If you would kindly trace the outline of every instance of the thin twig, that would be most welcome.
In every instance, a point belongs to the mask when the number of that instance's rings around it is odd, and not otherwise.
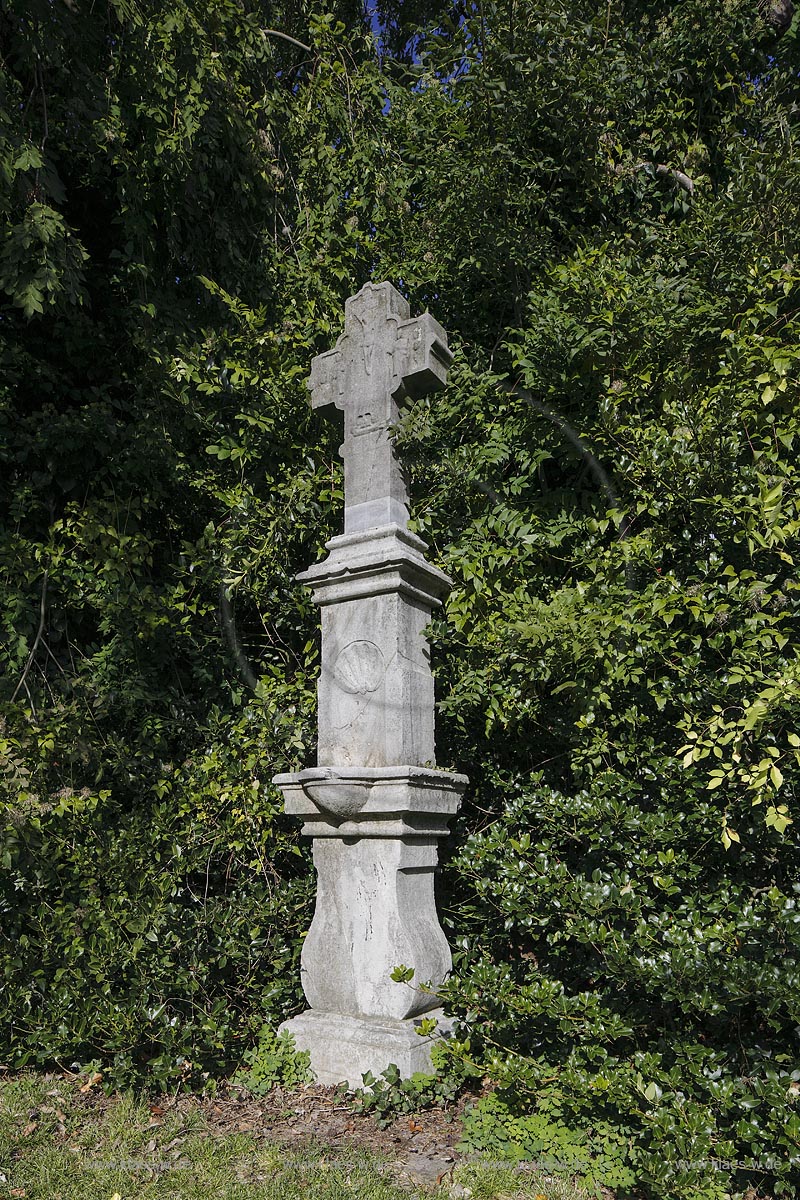
[[[49,572],[45,570],[43,580],[40,607],[40,618],[37,633],[22,674],[11,698],[12,703],[16,698],[21,688],[25,685],[25,681],[33,662],[44,631],[45,623],[48,576]]]
[[[225,584],[221,583],[219,587],[219,596],[220,612],[223,630],[239,674],[242,679],[249,688],[255,692],[258,686],[258,680],[246,655],[239,640],[232,608]]]
[[[47,103],[43,72],[40,59],[38,60],[36,70],[42,102],[43,118],[43,134],[39,148],[43,150],[49,136],[49,129]]]

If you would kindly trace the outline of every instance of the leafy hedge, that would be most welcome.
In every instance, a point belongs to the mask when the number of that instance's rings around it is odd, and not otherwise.
[[[466,346],[451,388],[437,405],[409,413],[404,442],[424,498],[418,521],[458,584],[436,633],[444,757],[470,772],[474,787],[445,872],[450,927],[459,951],[447,1002],[464,1019],[469,1045],[456,1054],[483,1067],[501,1090],[479,1103],[466,1129],[470,1147],[584,1164],[588,1180],[614,1187],[644,1186],[652,1195],[719,1198],[754,1184],[790,1196],[800,1180],[798,966],[800,962],[795,798],[798,782],[797,390],[800,361],[796,227],[788,215],[799,191],[792,152],[798,128],[783,106],[797,96],[796,43],[761,73],[744,63],[730,26],[709,35],[710,9],[693,4],[653,25],[644,72],[666,61],[698,64],[662,82],[642,116],[624,97],[648,84],[631,76],[622,32],[602,56],[605,93],[600,101],[591,41],[561,42],[570,69],[566,123],[588,118],[579,91],[591,79],[597,110],[592,158],[584,131],[574,155],[595,171],[569,199],[581,207],[581,239],[545,263],[490,360]],[[497,144],[518,146],[526,114],[541,124],[548,81],[518,84],[491,112]],[[521,35],[515,46],[493,40],[495,81],[518,70]],[[645,169],[648,160],[692,172],[692,189]],[[506,191],[521,205],[526,164],[519,155]],[[604,187],[603,212],[590,236],[592,188]],[[465,98],[492,83],[477,75],[458,79]],[[529,243],[553,237],[550,211]],[[571,143],[552,167],[562,185]],[[480,191],[486,181],[476,169],[463,185]],[[463,101],[476,127],[491,118]]]

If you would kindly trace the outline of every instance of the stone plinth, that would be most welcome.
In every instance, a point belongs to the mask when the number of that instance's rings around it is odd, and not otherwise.
[[[451,968],[451,954],[437,916],[434,889],[439,840],[445,836],[467,782],[464,776],[435,769],[433,684],[424,629],[451,586],[447,576],[425,560],[426,544],[407,530],[408,500],[404,476],[392,450],[391,433],[404,400],[444,386],[450,358],[445,333],[429,314],[410,319],[407,301],[389,284],[367,285],[346,304],[345,330],[335,349],[315,358],[309,383],[314,408],[331,404],[345,411],[345,533],[327,543],[328,557],[300,575],[321,610],[322,658],[318,690],[318,766],[274,778],[284,795],[286,811],[303,820],[303,834],[312,838],[317,880],[316,910],[301,956],[302,985],[311,1009],[281,1026],[292,1033],[299,1048],[308,1050],[317,1081],[360,1086],[367,1070],[377,1076],[392,1062],[406,1075],[429,1068],[431,1039],[416,1032],[425,1013],[437,1016],[437,1037],[449,1032],[436,993]],[[400,965],[415,969],[412,984],[393,982],[391,972]]]
[[[419,1030],[420,1020],[396,1020],[372,1017],[355,1017],[311,1009],[283,1023],[280,1029],[292,1033],[297,1046],[310,1050],[312,1067],[316,1082],[331,1086],[343,1082],[353,1089],[363,1087],[363,1076],[369,1071],[377,1078],[390,1063],[397,1066],[403,1078],[408,1078],[416,1072],[429,1073],[431,1068],[431,1049],[437,1038],[451,1035],[452,1025],[440,1009],[427,1013],[427,1017],[438,1019],[435,1034],[423,1036]]]

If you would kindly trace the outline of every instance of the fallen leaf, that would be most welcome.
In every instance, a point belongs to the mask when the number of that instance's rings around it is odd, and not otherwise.
[[[23,1127],[21,1136],[26,1137],[30,1136],[36,1129],[38,1124],[36,1121],[31,1121]]]

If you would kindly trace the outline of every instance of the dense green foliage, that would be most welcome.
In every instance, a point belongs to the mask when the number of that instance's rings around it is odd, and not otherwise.
[[[474,781],[443,870],[442,904],[457,958],[447,1004],[465,1023],[453,1070],[486,1072],[500,1089],[474,1109],[470,1144],[589,1161],[593,1182],[645,1188],[654,1198],[718,1198],[756,1183],[788,1196],[800,1178],[797,822],[798,748],[797,423],[800,159],[797,21],[780,39],[754,2],[555,4],[409,5],[407,19],[430,23],[408,47],[408,25],[387,27],[381,55],[356,5],[269,7],[224,0],[114,0],[80,12],[62,0],[2,3],[0,537],[3,589],[0,697],[2,1055],[9,1064],[98,1059],[119,1083],[145,1074],[163,1086],[238,1062],[261,1026],[299,1005],[297,955],[313,892],[309,859],[268,780],[277,769],[313,761],[316,615],[292,575],[317,557],[340,518],[338,435],[308,412],[303,383],[310,357],[336,337],[345,299],[368,278],[390,278],[446,325],[457,353],[450,387],[407,413],[398,436],[414,485],[416,524],[457,584],[432,636],[439,680],[438,756]]]

